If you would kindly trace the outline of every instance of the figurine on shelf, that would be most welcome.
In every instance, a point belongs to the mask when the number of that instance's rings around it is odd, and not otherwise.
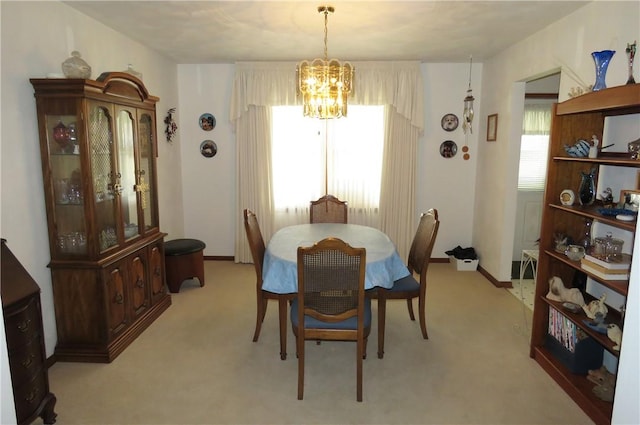
[[[593,393],[601,399],[607,401],[613,401],[613,388],[615,387],[616,379],[616,375],[609,372],[603,364],[599,369],[589,370],[588,369],[587,380],[597,385],[593,389]]]
[[[549,290],[546,296],[547,299],[559,302],[569,302],[575,304],[584,308],[585,303],[583,295],[578,288],[566,288],[561,278],[556,275],[549,280]]]
[[[566,250],[569,245],[573,244],[573,239],[569,236],[563,233],[555,233],[554,235],[555,251],[561,253],[565,253]]]
[[[588,157],[591,158],[597,158],[598,156],[598,152],[599,140],[596,135],[592,135],[592,145],[589,149]]]
[[[607,327],[607,334],[608,338],[616,344],[613,348],[614,350],[619,351],[620,349],[620,345],[622,337],[622,332],[619,326],[615,324],[608,324]]]
[[[635,80],[633,76],[633,64],[636,51],[636,42],[635,40],[633,44],[627,44],[626,52],[628,56],[628,73],[629,75],[626,84],[635,84]]]
[[[588,305],[583,305],[583,309],[588,318],[595,320],[600,318],[604,319],[608,313],[608,309],[604,301],[606,300],[606,293],[603,293],[599,299],[591,301]]]
[[[612,189],[608,187],[602,192],[601,197],[603,204],[606,208],[608,208],[612,207],[613,202],[613,198]]]
[[[612,385],[615,384],[616,376],[608,371],[608,369],[603,365],[598,369],[588,370],[587,378],[589,381],[598,385],[604,385],[608,384]]]

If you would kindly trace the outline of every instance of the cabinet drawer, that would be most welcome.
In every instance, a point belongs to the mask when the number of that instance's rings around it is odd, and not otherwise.
[[[16,307],[11,309],[11,311],[5,311],[5,325],[8,351],[20,347],[27,344],[33,339],[39,337],[40,327],[39,304],[36,297],[32,297],[25,304],[20,304]]]
[[[38,373],[42,373],[42,368],[44,364],[44,360],[39,338],[37,338],[30,341],[30,343],[20,349],[11,351],[8,354],[13,385],[16,387],[22,383],[30,380]]]
[[[31,380],[17,387],[14,386],[14,396],[17,420],[19,424],[26,418],[32,415],[39,406],[41,402],[48,392],[44,373],[39,373]]]

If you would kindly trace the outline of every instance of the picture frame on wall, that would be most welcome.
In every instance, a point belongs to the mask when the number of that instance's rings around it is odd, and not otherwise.
[[[498,114],[490,114],[492,115],[488,115],[487,122],[487,141],[496,141],[497,136]]]

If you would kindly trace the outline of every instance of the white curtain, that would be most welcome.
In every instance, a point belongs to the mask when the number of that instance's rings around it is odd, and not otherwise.
[[[376,105],[387,105],[387,116],[379,215],[380,227],[395,243],[401,256],[406,258],[417,225],[415,221],[415,162],[419,134],[423,131],[424,114],[423,109],[423,88],[419,62],[355,62],[354,89],[349,99],[351,104]],[[271,135],[269,111],[271,106],[300,104],[296,92],[296,63],[243,62],[237,63],[231,102],[230,119],[235,128],[237,152],[237,214],[235,262],[252,262],[246,238],[242,216],[243,209],[248,208],[256,212],[265,242],[269,240],[275,229],[270,160]]]
[[[551,104],[527,104],[524,109],[523,122],[523,134],[528,135],[549,135],[551,127]]]

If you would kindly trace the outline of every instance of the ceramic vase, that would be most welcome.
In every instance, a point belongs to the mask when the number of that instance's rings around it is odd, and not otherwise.
[[[71,56],[62,63],[62,70],[66,78],[79,78],[86,79],[90,78],[91,72],[91,67],[81,58],[81,54],[77,51],[72,51]]]
[[[596,170],[594,167],[589,173],[581,172],[581,180],[578,197],[581,205],[590,205],[594,203],[595,197],[595,176]]]
[[[592,56],[595,64],[596,80],[592,90],[595,91],[601,90],[606,88],[606,73],[611,59],[616,52],[612,50],[604,50],[597,52],[592,52]]]

